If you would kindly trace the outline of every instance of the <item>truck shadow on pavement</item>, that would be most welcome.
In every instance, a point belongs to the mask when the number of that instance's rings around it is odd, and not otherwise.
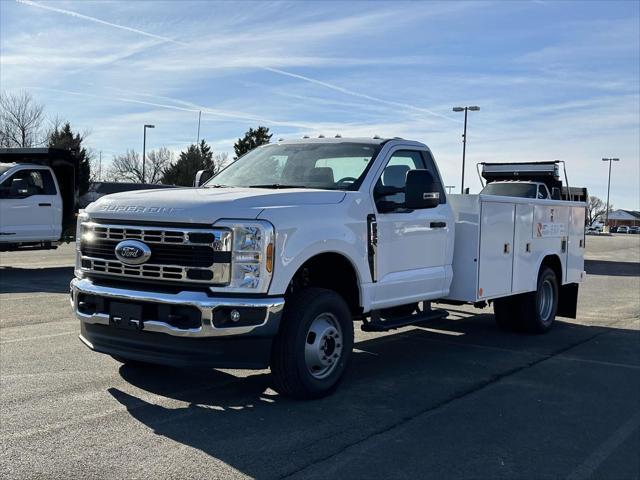
[[[585,260],[585,271],[589,274],[593,275],[616,276],[640,276],[640,263],[636,262],[611,261],[597,260]]]
[[[457,311],[455,317],[356,343],[353,357],[345,379],[335,394],[320,400],[303,402],[282,398],[270,388],[270,376],[265,371],[245,376],[214,370],[190,370],[122,365],[120,375],[132,386],[158,396],[153,403],[115,388],[108,389],[113,398],[126,407],[129,415],[161,436],[199,450],[249,476],[259,478],[280,478],[296,474],[304,478],[324,478],[328,475],[356,478],[425,477],[441,478],[451,475],[479,478],[509,477],[566,476],[609,432],[601,420],[586,437],[580,431],[594,417],[624,415],[637,408],[640,362],[635,351],[639,336],[637,331],[558,322],[553,331],[544,336],[528,336],[498,331],[492,315]],[[580,352],[582,348],[597,337],[602,351]],[[557,449],[569,443],[572,449],[558,458]],[[592,393],[608,391],[602,403]],[[548,375],[533,371],[553,365]],[[498,456],[507,462],[507,470],[499,468]],[[585,373],[599,376],[585,382]],[[549,402],[549,410],[540,410],[543,402]],[[540,472],[535,465],[543,464],[546,470]],[[605,367],[615,362],[620,368]],[[413,425],[411,433],[401,433]]]
[[[34,293],[38,292],[53,293],[69,293],[69,284],[74,274],[74,266],[64,266],[62,267],[30,268],[0,267],[0,293]]]

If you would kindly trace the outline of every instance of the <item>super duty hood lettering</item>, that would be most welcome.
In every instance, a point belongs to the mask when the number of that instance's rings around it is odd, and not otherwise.
[[[114,212],[137,213],[164,214],[173,214],[185,210],[181,208],[168,207],[152,206],[121,205],[108,203],[106,204],[99,204],[96,209],[96,211],[105,212]]]
[[[119,193],[105,196],[87,206],[86,212],[99,218],[111,220],[155,221],[189,223],[210,224],[221,218],[233,218],[256,219],[264,209],[284,207],[299,207],[304,208],[308,205],[335,204],[343,200],[346,192],[338,191],[304,190],[281,190],[242,188],[176,188],[164,190],[144,190]]]

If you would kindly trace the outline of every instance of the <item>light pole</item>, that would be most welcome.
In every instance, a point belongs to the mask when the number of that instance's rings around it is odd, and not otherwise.
[[[201,111],[199,111],[198,123],[197,132],[197,138],[196,147],[199,143],[200,130],[201,120]]]
[[[144,125],[143,134],[143,143],[142,164],[142,182],[144,185],[145,181],[145,173],[146,151],[146,129],[149,128],[155,128],[155,125],[147,124]]]
[[[612,162],[616,162],[621,160],[618,158],[602,158],[602,161],[606,161],[609,162],[608,186],[607,193],[607,197],[605,217],[605,224],[604,229],[605,227],[608,233],[609,228],[608,221],[609,210],[610,188],[611,172],[611,168]]]
[[[456,187],[453,185],[447,185],[444,187],[448,190],[447,193],[450,194],[452,189]]]
[[[479,111],[481,107],[477,106],[466,106],[464,107],[454,107],[453,110],[455,112],[464,112],[464,122],[463,145],[462,169],[461,193],[464,194],[464,187],[465,165],[466,144],[467,132],[467,121],[468,111]]]

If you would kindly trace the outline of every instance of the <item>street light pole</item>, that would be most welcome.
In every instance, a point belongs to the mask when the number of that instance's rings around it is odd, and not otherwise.
[[[142,163],[142,182],[144,185],[146,178],[145,174],[146,152],[146,129],[149,128],[155,128],[155,125],[145,124],[143,130],[143,142]]]
[[[466,149],[467,129],[467,125],[468,111],[479,111],[481,107],[475,106],[467,106],[463,107],[454,107],[453,110],[455,112],[460,112],[464,111],[464,123],[463,144],[462,167],[461,193],[464,194],[464,188],[465,166]]]
[[[605,227],[608,231],[609,227],[608,223],[609,217],[609,210],[610,190],[611,172],[611,168],[612,162],[616,162],[620,160],[619,158],[603,158],[602,161],[608,161],[609,163],[608,182],[607,197],[605,217]]]
[[[198,123],[197,134],[197,140],[196,145],[200,144],[199,143],[200,132],[201,120],[201,111],[199,111]]]

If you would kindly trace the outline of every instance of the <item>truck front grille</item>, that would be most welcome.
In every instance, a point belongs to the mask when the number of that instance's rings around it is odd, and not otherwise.
[[[223,285],[229,283],[231,267],[231,232],[226,229],[198,229],[159,227],[155,226],[147,227],[120,225],[108,225],[91,222],[81,224],[81,235],[79,247],[81,259],[81,270],[89,275],[93,274],[124,277],[154,279],[183,282]],[[125,240],[136,240],[144,243],[151,249],[151,257],[142,265],[133,265],[121,262],[115,254],[116,245]]]

